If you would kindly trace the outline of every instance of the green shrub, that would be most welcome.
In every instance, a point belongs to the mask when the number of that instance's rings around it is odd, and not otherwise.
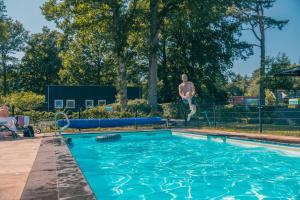
[[[107,111],[106,111],[104,106],[100,106],[98,107],[90,108],[85,110],[81,112],[81,118],[110,118],[110,113]],[[77,112],[77,116],[78,118],[78,114]],[[76,117],[76,114],[75,115]]]
[[[167,103],[161,104],[161,105],[163,112],[163,117],[168,118],[182,118],[183,120],[184,116],[184,105],[176,102],[171,102],[173,103]]]
[[[44,105],[45,99],[46,98],[42,95],[39,95],[32,92],[14,92],[16,93],[12,93],[5,97],[4,96],[2,101],[3,101],[8,104],[15,107],[15,113],[18,114],[22,114],[22,112],[27,111],[38,110],[42,110]]]
[[[36,111],[26,111],[21,113],[23,115],[30,116],[30,123],[35,123],[41,121],[54,121],[55,115],[56,114],[52,112]]]
[[[145,115],[149,115],[151,112],[151,107],[147,102],[146,100],[142,99],[138,99],[136,100],[132,100],[128,101],[128,105],[126,109],[127,112],[135,113],[136,111],[140,114]]]

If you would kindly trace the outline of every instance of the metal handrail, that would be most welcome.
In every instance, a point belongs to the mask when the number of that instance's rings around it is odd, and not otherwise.
[[[55,115],[55,125],[58,130],[57,119],[58,115],[63,115],[64,116],[66,121],[67,121],[67,124],[64,126],[60,128],[59,133],[60,134],[66,129],[70,126],[70,121],[67,115],[65,114],[67,113],[61,112],[57,112]]]

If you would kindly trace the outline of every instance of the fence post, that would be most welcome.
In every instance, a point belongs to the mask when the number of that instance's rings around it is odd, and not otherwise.
[[[262,125],[263,127],[262,120],[262,108],[261,104],[262,106],[261,102],[261,98],[259,98],[259,106],[258,104],[259,108],[259,132],[262,133],[263,129],[263,128]]]
[[[137,104],[135,107],[135,129],[137,129],[137,125],[136,122],[138,114],[137,109]]]
[[[215,106],[216,108],[215,104],[213,104],[213,108],[214,122],[214,127],[216,128],[217,123],[216,122],[216,110]]]
[[[79,105],[78,110],[78,119],[81,119],[81,107]]]
[[[185,124],[185,129],[187,126],[187,107],[184,103],[184,118],[185,122],[184,120]]]
[[[12,105],[12,116],[15,116],[15,107],[16,106]]]

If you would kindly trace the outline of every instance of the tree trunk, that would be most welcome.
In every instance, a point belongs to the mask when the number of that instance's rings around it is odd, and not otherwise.
[[[168,78],[167,60],[166,43],[166,38],[163,38],[162,41],[162,64],[161,75],[163,76],[159,77],[162,79],[164,87],[163,86],[163,91],[162,98],[163,102],[168,102],[172,101],[172,96],[170,92],[171,91],[170,84]]]
[[[118,98],[119,102],[121,105],[123,111],[126,108],[127,104],[127,76],[125,60],[123,56],[121,55],[120,54],[118,60],[119,64],[118,73],[119,80],[117,84],[118,84]]]
[[[260,102],[263,107],[265,104],[265,67],[266,63],[265,46],[265,27],[263,17],[264,16],[263,12],[263,8],[261,6],[259,17],[259,27],[261,36],[260,41],[260,49],[261,53],[260,64],[260,79],[259,96]]]
[[[96,80],[96,84],[100,85],[101,83],[101,62],[100,55],[98,55],[97,62],[96,63],[97,73]]]
[[[260,71],[260,89],[259,93],[262,106],[263,105],[265,105],[265,63],[266,65],[265,56],[265,41],[264,37],[262,37],[261,46],[261,61],[260,66],[261,64]]]
[[[8,88],[7,77],[7,68],[5,60],[5,56],[2,55],[2,64],[3,76],[3,80],[2,84],[3,88],[3,95],[6,96],[8,92]]]
[[[113,23],[114,31],[113,36],[114,34],[114,52],[117,57],[118,61],[118,67],[117,71],[118,75],[116,86],[117,84],[117,93],[118,91],[117,97],[118,101],[121,105],[122,111],[123,109],[124,111],[127,106],[127,73],[125,60],[126,60],[124,56],[124,44],[122,38],[124,37],[124,33],[120,28],[121,24],[120,23],[120,11],[120,6],[117,1],[112,1],[113,19]]]
[[[148,91],[148,99],[149,103],[154,111],[156,111],[157,107],[157,67],[158,69],[157,61],[158,41],[158,29],[159,29],[158,25],[159,21],[158,14],[158,0],[151,0],[150,3],[150,26],[149,51],[149,78],[148,82],[149,86]]]

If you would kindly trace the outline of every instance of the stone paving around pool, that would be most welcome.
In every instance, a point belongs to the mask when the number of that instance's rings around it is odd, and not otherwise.
[[[25,185],[38,151],[41,142],[41,138],[36,138],[32,139],[24,139],[12,141],[0,141],[0,200],[16,200],[20,199],[23,189]]]
[[[68,148],[59,135],[58,137],[49,137],[43,139],[35,161],[20,200],[68,200],[70,199],[75,200],[94,200],[95,198],[93,193],[90,187],[86,181],[84,177],[72,156]]]
[[[41,137],[30,139],[26,139],[22,138],[18,140],[0,141],[0,200],[37,200],[67,200],[72,199],[77,200],[94,200],[95,198],[93,193],[72,156],[68,148],[65,144],[60,136],[55,136],[51,135],[42,139]]]

